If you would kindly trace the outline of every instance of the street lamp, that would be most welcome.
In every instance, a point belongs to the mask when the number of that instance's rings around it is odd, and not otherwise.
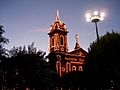
[[[99,40],[99,36],[98,31],[97,22],[102,21],[100,20],[104,20],[104,18],[105,14],[103,12],[99,13],[98,11],[94,11],[93,14],[87,13],[86,15],[86,19],[89,23],[90,21],[94,23],[95,23],[96,32],[97,38],[98,42]]]

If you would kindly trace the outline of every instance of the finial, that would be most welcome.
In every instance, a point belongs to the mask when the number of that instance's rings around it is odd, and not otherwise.
[[[59,16],[59,10],[57,10],[57,16]]]
[[[56,21],[60,21],[59,10],[57,10]]]
[[[76,41],[77,44],[78,42],[78,34],[75,35]]]
[[[78,42],[78,34],[75,35],[76,40],[76,44],[74,49],[76,49],[80,48],[80,46]]]

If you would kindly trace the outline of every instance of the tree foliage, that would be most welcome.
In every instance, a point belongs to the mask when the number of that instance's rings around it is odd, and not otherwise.
[[[6,44],[10,41],[8,39],[3,36],[3,35],[5,32],[3,28],[4,27],[0,25],[0,56],[5,56],[6,52],[5,54],[6,50],[4,47],[4,44]]]
[[[83,90],[85,88],[84,84],[85,86],[84,79],[84,73],[79,71],[73,71],[75,72],[70,72],[64,75],[61,79],[61,87],[66,90],[70,90],[68,89],[73,90],[78,90],[78,88],[81,90]]]
[[[17,88],[15,89],[25,90],[25,88],[28,88],[38,90],[46,90],[48,88],[52,87],[54,83],[53,79],[52,81],[52,76],[54,73],[55,72],[51,72],[53,71],[49,69],[49,65],[46,61],[45,52],[39,50],[39,51],[34,47],[34,43],[30,44],[32,45],[28,45],[27,49],[26,46],[22,47],[21,46],[19,47],[13,47],[9,52],[9,57],[6,62],[6,66],[4,72],[5,72],[4,75],[5,80],[3,80],[3,86],[7,88],[4,89],[10,89]]]
[[[6,32],[3,30],[3,26],[0,25],[0,89],[1,89],[3,81],[2,79],[4,75],[4,72],[6,64],[6,49],[4,48],[4,44],[6,44],[10,41],[8,39],[3,36],[3,34]]]
[[[3,30],[3,26],[0,26],[0,90],[12,90],[16,89],[21,90],[25,90],[26,88],[38,90],[44,90],[52,88],[54,88],[56,83],[55,84],[56,80],[56,75],[55,71],[51,70],[50,67],[50,63],[46,62],[47,58],[45,55],[47,54],[39,49],[38,51],[36,47],[34,47],[34,43],[30,44],[32,45],[16,47],[14,46],[11,50],[10,49],[7,53],[8,56],[6,58],[6,50],[3,46],[9,42],[9,40],[2,35],[6,32]]]
[[[120,33],[119,33],[112,31],[112,33],[107,32],[104,36],[101,37],[99,41],[96,41],[94,42],[90,45],[88,54],[86,58],[86,60],[85,71],[86,71],[88,75],[88,79],[90,87],[103,88],[112,88],[110,87],[119,88],[117,87],[120,82],[120,77],[119,79],[120,73]],[[114,87],[113,85],[114,83]]]

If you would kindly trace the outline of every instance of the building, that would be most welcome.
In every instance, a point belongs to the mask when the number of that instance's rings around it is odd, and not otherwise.
[[[50,58],[49,59],[53,66],[53,67],[60,76],[62,76],[66,73],[68,73],[72,71],[83,71],[83,68],[85,57],[87,53],[86,51],[81,48],[78,42],[78,36],[76,33],[76,42],[74,50],[69,52],[68,45],[68,31],[66,26],[60,19],[59,12],[57,11],[56,19],[55,20],[51,26],[50,27],[50,32],[48,33],[49,37],[49,49],[50,53],[49,54]]]

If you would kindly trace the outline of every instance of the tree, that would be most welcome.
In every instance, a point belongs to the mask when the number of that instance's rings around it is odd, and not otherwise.
[[[45,52],[39,50],[39,51],[34,47],[34,43],[33,42],[30,46],[29,44],[26,50],[26,46],[22,47],[21,46],[19,47],[14,47],[10,50],[9,55],[10,58],[8,59],[7,63],[6,72],[7,70],[5,77],[6,80],[5,85],[6,85],[6,89],[11,89],[16,88],[17,90],[17,88],[22,90],[26,90],[24,89],[27,88],[38,90],[45,90],[50,87],[52,86],[53,82],[52,78],[51,78],[54,73],[49,69],[49,65],[46,61]]]
[[[86,57],[86,62],[84,63],[86,63],[84,68],[86,72],[86,77],[89,82],[87,87],[96,88],[115,88],[115,90],[116,90],[120,89],[120,77],[119,79],[120,73],[120,33],[119,33],[112,31],[112,33],[107,32],[105,35],[101,37],[99,41],[96,41],[91,44],[89,48],[89,51]]]
[[[0,56],[4,56],[5,54],[6,49],[2,47],[5,45],[3,44],[7,44],[9,41],[7,38],[3,37],[3,33],[5,33],[4,29],[3,31],[3,26],[0,25]]]
[[[80,90],[84,90],[85,87],[84,84],[85,86],[84,81],[84,73],[79,71],[73,71],[75,72],[70,72],[64,75],[61,79],[61,87],[62,85],[63,89],[68,90],[70,89],[71,90],[78,90],[79,87]]]
[[[4,75],[5,73],[6,59],[6,49],[4,48],[4,44],[7,44],[9,41],[7,38],[3,37],[3,33],[5,33],[4,29],[3,31],[3,26],[0,25],[0,90],[2,88]]]

